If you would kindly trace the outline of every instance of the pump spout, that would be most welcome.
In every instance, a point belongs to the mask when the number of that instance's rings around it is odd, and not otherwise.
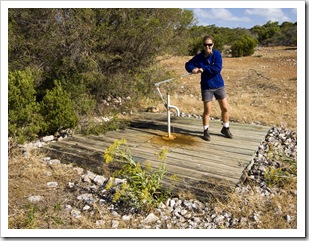
[[[180,112],[178,107],[171,105],[169,105],[168,108],[171,109],[171,108],[176,110],[176,114],[178,118],[180,116]]]

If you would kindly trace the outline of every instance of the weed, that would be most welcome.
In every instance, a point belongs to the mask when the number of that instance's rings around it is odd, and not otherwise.
[[[52,217],[51,216],[52,223],[55,224],[60,225],[64,223],[61,218],[62,217],[56,216]]]
[[[37,210],[38,212],[38,208],[35,206],[31,205],[26,207],[28,209],[27,212],[24,223],[25,223],[26,228],[31,229],[37,228],[36,227],[37,221],[36,214]]]
[[[296,160],[287,156],[283,151],[279,151],[275,150],[271,145],[269,152],[268,153],[268,158],[269,158],[276,162],[278,166],[277,167],[273,166],[267,167],[265,173],[264,172],[264,177],[268,186],[270,187],[277,186],[281,186],[281,187],[289,183],[296,181],[297,173],[297,165]]]
[[[55,204],[54,208],[56,211],[61,211],[61,204],[60,203],[56,203],[56,206]]]
[[[143,169],[140,164],[134,161],[125,139],[115,140],[114,144],[105,150],[104,160],[108,163],[113,161],[122,163],[121,169],[114,172],[113,175],[119,177],[127,179],[116,192],[113,198],[113,202],[122,201],[126,203],[130,206],[136,206],[140,208],[151,207],[155,206],[161,201],[164,196],[164,192],[161,191],[162,181],[166,173],[166,169],[165,162],[167,150],[161,151],[157,156],[160,163],[157,169],[152,169],[149,164]],[[107,187],[111,189],[112,184],[108,182]]]

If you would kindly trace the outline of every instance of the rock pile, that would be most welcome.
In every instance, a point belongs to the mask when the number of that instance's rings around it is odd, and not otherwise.
[[[268,132],[264,140],[260,144],[251,162],[246,169],[244,174],[245,178],[247,178],[253,181],[263,189],[264,191],[269,192],[269,187],[268,189],[266,185],[264,176],[266,169],[270,167],[279,168],[281,165],[278,159],[278,156],[294,160],[297,160],[297,139],[296,132],[288,129],[272,127]]]

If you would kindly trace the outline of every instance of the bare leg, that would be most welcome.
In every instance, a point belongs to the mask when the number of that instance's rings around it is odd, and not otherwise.
[[[211,101],[205,102],[207,101],[202,102],[204,103],[203,121],[203,125],[206,126],[204,125],[209,125],[210,114],[211,112],[212,103]]]
[[[223,123],[223,127],[221,131],[222,134],[227,138],[233,138],[233,136],[231,132],[230,133],[229,124],[229,117],[228,102],[226,98],[223,99],[219,100],[218,100],[221,110],[222,119]]]
[[[225,99],[219,99],[218,101],[220,106],[221,112],[221,116],[223,123],[228,123],[229,121],[229,116],[228,103],[227,98],[223,98]]]

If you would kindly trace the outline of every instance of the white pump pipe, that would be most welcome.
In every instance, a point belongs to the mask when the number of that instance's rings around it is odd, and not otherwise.
[[[170,113],[170,109],[173,108],[176,110],[176,115],[178,116],[180,115],[180,111],[179,110],[176,106],[170,105],[170,96],[171,95],[167,94],[167,111],[168,127],[168,138],[171,138],[171,128]]]
[[[170,113],[170,109],[175,109],[176,111],[176,115],[179,116],[180,116],[180,112],[177,106],[170,105],[170,96],[168,92],[167,97],[167,102],[165,101],[159,88],[159,86],[163,83],[167,83],[177,78],[184,77],[189,75],[192,73],[188,73],[175,78],[168,79],[160,82],[155,83],[155,85],[162,101],[167,110],[168,128],[168,138],[171,138],[171,128]]]

